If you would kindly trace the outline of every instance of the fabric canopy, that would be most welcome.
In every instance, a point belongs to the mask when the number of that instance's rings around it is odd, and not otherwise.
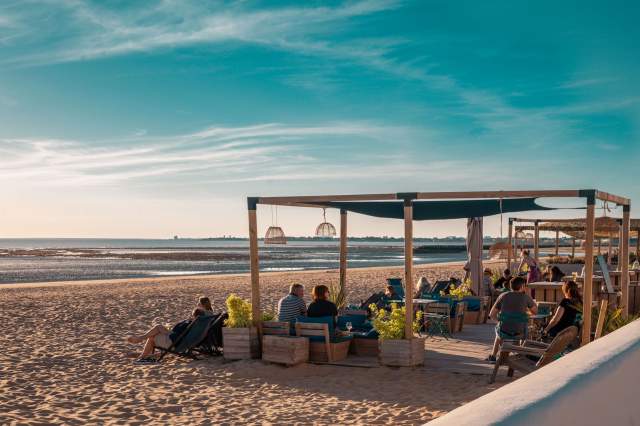
[[[475,217],[484,217],[504,213],[541,210],[554,210],[554,208],[544,207],[536,204],[536,198],[513,198],[507,199],[456,200],[448,201],[413,201],[413,220],[461,219]],[[315,204],[324,207],[342,209],[352,212],[375,217],[403,219],[403,200],[393,201],[341,202],[312,202],[306,204]]]

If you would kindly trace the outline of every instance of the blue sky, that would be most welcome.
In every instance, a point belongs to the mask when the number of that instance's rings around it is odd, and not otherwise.
[[[0,234],[7,236],[148,236],[246,234],[245,196],[252,195],[540,188],[597,188],[639,199],[640,191],[634,181],[640,156],[640,46],[640,5],[635,2],[480,2],[363,0],[318,2],[240,1],[150,1],[146,2],[61,0],[7,1],[0,2],[0,194],[2,198]],[[310,234],[321,216],[319,212],[280,209],[281,223],[289,234]],[[350,230],[353,235],[401,234],[401,224],[354,217]],[[417,235],[464,234],[461,222],[419,224]],[[270,212],[265,208],[260,215],[261,226],[269,226]],[[499,226],[495,218],[487,224],[489,233],[497,234]]]

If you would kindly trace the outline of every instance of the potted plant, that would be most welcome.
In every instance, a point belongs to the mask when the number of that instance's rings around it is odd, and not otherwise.
[[[391,305],[391,312],[384,309],[379,309],[373,304],[369,306],[372,313],[372,320],[374,329],[379,333],[379,359],[381,364],[389,366],[411,366],[422,365],[424,361],[424,350],[425,338],[413,336],[409,339],[405,339],[405,323],[406,325],[405,307],[400,307],[395,303]],[[413,332],[417,332],[420,327],[423,313],[418,311],[412,325]]]
[[[251,303],[241,298],[234,294],[230,294],[226,301],[228,317],[224,324],[223,331],[223,353],[225,359],[250,359],[259,357],[259,344],[257,328],[252,323],[252,313]]]

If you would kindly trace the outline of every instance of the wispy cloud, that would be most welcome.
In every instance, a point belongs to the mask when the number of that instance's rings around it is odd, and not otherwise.
[[[310,126],[295,126],[273,123],[239,127],[212,126],[197,132],[170,136],[153,136],[142,133],[118,139],[92,141],[28,138],[0,138],[0,178],[13,181],[28,181],[41,185],[58,185],[79,186],[109,184],[163,177],[170,180],[179,176],[198,174],[207,179],[223,182],[255,180],[255,170],[269,170],[270,180],[308,179],[312,180],[320,177],[313,170],[325,164],[328,156],[322,150],[330,151],[344,144],[351,144],[364,148],[389,148],[387,140],[397,142],[412,135],[412,129],[361,122],[348,123],[328,123]],[[357,158],[347,148],[341,158],[333,158],[333,169],[324,168],[322,176],[348,170]],[[158,179],[158,185],[167,180]],[[322,141],[322,149],[317,148]]]
[[[161,1],[139,8],[132,7],[115,10],[105,8],[80,0],[66,0],[54,3],[44,0],[31,0],[35,7],[42,5],[55,8],[60,15],[57,19],[61,33],[50,44],[36,39],[36,46],[40,45],[40,51],[7,59],[5,63],[28,65],[77,61],[125,54],[135,52],[151,52],[161,49],[172,49],[185,46],[206,45],[234,42],[257,44],[279,48],[285,48],[291,43],[313,36],[318,37],[332,32],[333,26],[350,18],[372,14],[396,7],[398,2],[390,0],[365,0],[346,2],[333,7],[309,7],[301,6],[253,10],[245,7],[244,2],[231,4],[190,1],[186,2]],[[24,25],[38,26],[38,21],[49,17],[30,13],[22,19]],[[41,37],[52,36],[43,32]]]

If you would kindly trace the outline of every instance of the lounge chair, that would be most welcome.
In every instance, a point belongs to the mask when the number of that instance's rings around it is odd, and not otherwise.
[[[157,361],[161,361],[165,355],[170,354],[186,358],[194,359],[198,359],[197,354],[214,355],[220,355],[220,342],[212,331],[217,324],[221,326],[226,314],[198,316],[177,338],[169,348],[157,348],[161,353]]]
[[[500,350],[500,354],[496,362],[493,373],[490,379],[489,384],[494,382],[500,365],[504,365],[508,366],[508,377],[513,377],[514,371],[517,370],[527,374],[538,369],[560,357],[570,343],[578,336],[578,328],[574,326],[570,326],[562,331],[555,337],[551,343],[547,344],[540,342],[527,340],[521,345],[516,345],[509,343],[502,343]]]
[[[401,278],[388,278],[387,281],[388,285],[392,286],[393,287],[395,292],[402,301],[405,297],[405,293],[402,280]]]
[[[334,362],[346,359],[353,336],[334,336],[334,329],[333,317],[318,317],[314,318],[304,317],[298,317],[295,326],[297,337],[309,337],[309,360],[313,362]]]

